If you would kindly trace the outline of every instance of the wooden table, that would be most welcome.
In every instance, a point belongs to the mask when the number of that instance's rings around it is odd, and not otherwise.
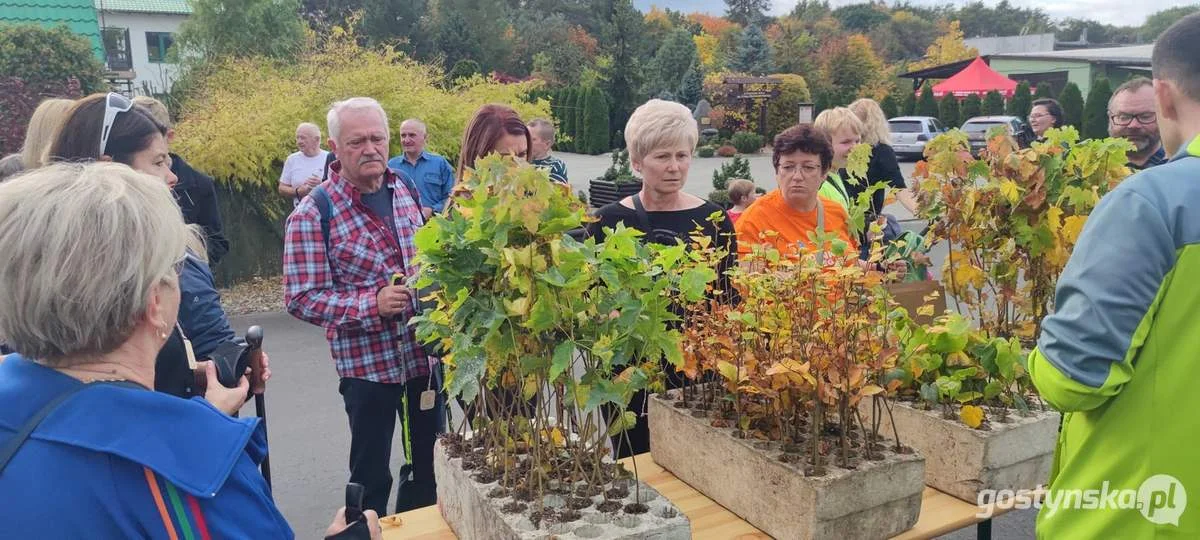
[[[648,453],[637,456],[639,478],[657,490],[689,517],[694,539],[732,539],[743,540],[772,538],[700,493],[652,461]],[[979,539],[991,538],[991,519],[978,518],[981,508],[927,486],[923,493],[921,509],[917,524],[911,529],[893,538],[897,540],[911,540],[932,538],[971,526],[976,524]],[[453,540],[457,538],[442,518],[436,505],[383,518],[381,522],[384,540],[416,539],[423,540]],[[1011,510],[1011,504],[996,504],[992,516],[999,516]]]

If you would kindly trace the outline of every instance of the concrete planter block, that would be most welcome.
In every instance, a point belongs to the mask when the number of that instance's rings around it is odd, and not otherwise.
[[[692,417],[691,410],[675,408],[675,391],[668,400],[652,395],[648,406],[651,453],[654,461],[694,488],[773,537],[792,540],[823,539],[870,539],[891,537],[915,526],[921,507],[924,459],[918,454],[896,454],[887,452],[883,461],[862,461],[856,470],[841,469],[829,463],[824,477],[807,477],[799,464],[780,462],[780,450],[762,449],[766,442],[734,438],[732,429],[712,427],[709,419]]]
[[[923,410],[908,402],[899,402],[892,405],[892,416],[905,444],[914,448],[926,457],[925,484],[970,503],[977,503],[979,491],[985,489],[1034,489],[1048,481],[1058,434],[1060,413],[1047,410],[1027,417],[1014,410],[1009,415],[1009,423],[989,422],[990,430],[971,429],[957,419],[945,419],[939,410]],[[860,409],[866,423],[871,421],[871,405],[864,401]],[[883,425],[890,431],[890,424],[885,409],[882,414]]]
[[[691,538],[690,522],[686,516],[654,489],[641,482],[640,501],[650,508],[643,514],[628,514],[621,510],[611,513],[602,512],[593,505],[579,511],[582,515],[580,519],[567,523],[542,524],[541,528],[536,528],[527,515],[531,510],[521,513],[511,513],[501,510],[504,505],[514,500],[510,497],[490,498],[486,494],[498,486],[498,482],[484,484],[478,482],[462,469],[462,458],[450,458],[440,439],[434,447],[434,467],[439,507],[443,517],[457,537],[470,540],[616,539],[687,540]],[[547,507],[562,506],[565,499],[559,495],[547,494],[545,500]],[[628,497],[621,502],[622,506],[634,502],[636,492],[630,484]],[[603,496],[594,496],[593,503],[603,502]]]

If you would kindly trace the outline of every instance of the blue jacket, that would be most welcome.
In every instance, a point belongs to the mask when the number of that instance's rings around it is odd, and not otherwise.
[[[196,538],[233,538],[292,539],[293,533],[272,500],[272,495],[257,467],[266,452],[265,434],[258,419],[234,419],[199,399],[186,400],[160,393],[99,383],[72,396],[42,422],[0,475],[0,538]],[[18,356],[12,356],[0,364],[0,446],[4,445],[26,421],[48,401],[81,382]]]
[[[178,316],[179,322],[193,346],[194,352],[197,358],[205,358],[215,350],[220,343],[231,340],[236,337],[222,308],[220,296],[215,287],[214,278],[209,266],[190,252],[186,256],[180,276],[181,299]]]

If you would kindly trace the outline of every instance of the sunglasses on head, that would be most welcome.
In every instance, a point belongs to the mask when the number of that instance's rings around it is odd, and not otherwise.
[[[119,113],[126,112],[132,109],[133,104],[131,100],[125,96],[114,92],[107,93],[105,101],[105,109],[100,141],[99,155],[105,155],[108,140],[116,118]]]

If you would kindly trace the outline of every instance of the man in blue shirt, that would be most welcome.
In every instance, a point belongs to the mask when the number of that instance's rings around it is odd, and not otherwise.
[[[427,220],[434,212],[441,212],[444,208],[455,182],[454,170],[443,156],[425,150],[427,131],[425,124],[419,120],[410,118],[401,123],[400,135],[403,154],[389,159],[388,164],[389,168],[407,175],[417,186],[422,212]]]

